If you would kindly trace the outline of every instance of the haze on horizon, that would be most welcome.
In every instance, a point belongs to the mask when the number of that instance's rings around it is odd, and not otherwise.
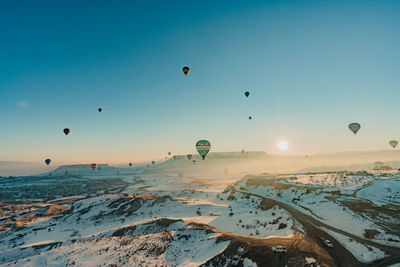
[[[0,42],[0,161],[41,162],[48,157],[58,164],[84,162],[121,163],[163,159],[169,151],[175,154],[195,153],[195,141],[205,138],[211,142],[213,152],[249,150],[278,154],[284,140],[288,145],[285,155],[296,155],[344,151],[389,150],[388,140],[400,140],[399,112],[398,107],[400,76],[400,3],[393,1],[347,1],[327,3],[323,1],[261,1],[175,2],[122,2],[110,4],[103,0],[94,3],[41,1],[33,3],[28,1],[23,4],[10,2],[0,4],[0,32],[4,41]],[[359,122],[362,128],[356,136],[346,126],[352,122]],[[187,77],[182,74],[181,68],[186,65],[192,69]],[[66,137],[61,131],[68,126],[72,132]],[[248,89],[249,99],[243,95]],[[102,114],[96,110],[103,107]]]

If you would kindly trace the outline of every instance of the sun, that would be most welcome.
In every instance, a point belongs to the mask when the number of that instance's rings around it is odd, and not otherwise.
[[[289,145],[287,141],[282,140],[280,141],[279,141],[277,145],[279,149],[279,150],[284,151],[288,149]]]

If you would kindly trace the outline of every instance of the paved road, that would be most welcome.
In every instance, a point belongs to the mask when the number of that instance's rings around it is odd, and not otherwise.
[[[238,192],[255,196],[264,199],[274,201],[279,206],[286,210],[298,221],[303,225],[309,236],[325,248],[329,254],[339,266],[347,267],[368,266],[389,266],[389,264],[400,262],[400,248],[383,245],[369,240],[367,240],[328,225],[321,222],[308,215],[302,213],[288,204],[260,195],[240,190],[234,189]],[[349,237],[363,244],[371,245],[387,252],[390,256],[384,259],[378,260],[370,264],[361,263],[338,241],[327,233],[318,227],[323,227]],[[329,239],[333,245],[333,248],[328,248],[322,239]]]

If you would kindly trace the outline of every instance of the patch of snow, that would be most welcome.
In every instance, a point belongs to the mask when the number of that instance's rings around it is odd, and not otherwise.
[[[194,267],[203,264],[216,255],[220,253],[226,249],[230,242],[228,241],[216,241],[218,235],[207,234],[206,231],[200,230],[189,229],[185,229],[185,230],[177,232],[173,235],[172,240],[166,252],[166,257],[168,261],[174,266],[183,266]]]
[[[305,257],[306,263],[309,264],[316,263],[316,259],[312,258]]]
[[[359,242],[355,241],[348,237],[325,228],[321,227],[321,229],[322,229],[332,236],[339,242],[344,246],[361,262],[366,263],[371,262],[375,260],[381,259],[386,257],[387,255],[385,252],[377,248],[359,243]]]
[[[400,179],[389,179],[387,180],[377,180],[372,184],[358,191],[356,195],[359,197],[367,199],[373,202],[374,204],[379,205],[390,203],[400,204]]]
[[[257,264],[249,259],[247,258],[246,257],[243,261],[243,267],[257,267]]]

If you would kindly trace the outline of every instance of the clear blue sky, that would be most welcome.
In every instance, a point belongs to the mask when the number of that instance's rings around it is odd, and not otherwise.
[[[0,160],[37,161],[50,157],[56,162],[124,162],[162,159],[169,150],[173,153],[195,153],[194,144],[199,138],[211,140],[213,151],[261,150],[277,153],[276,142],[282,139],[289,142],[289,153],[296,154],[351,150],[389,149],[387,142],[391,139],[400,139],[400,1],[223,1],[1,1],[0,7]],[[362,128],[356,137],[347,128],[348,122],[361,122]],[[180,70],[186,64],[192,71],[186,78]],[[61,131],[66,126],[72,130],[67,138]],[[247,89],[251,94],[247,100],[243,95]],[[100,114],[96,111],[99,106],[105,110]]]

